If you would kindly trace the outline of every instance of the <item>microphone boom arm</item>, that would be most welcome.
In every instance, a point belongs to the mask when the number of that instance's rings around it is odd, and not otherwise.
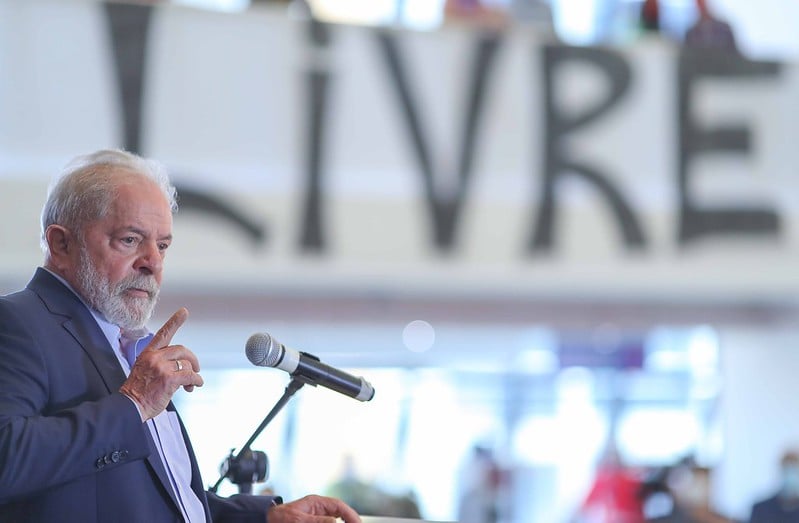
[[[250,451],[250,447],[263,430],[272,420],[277,414],[288,402],[293,395],[305,384],[305,380],[301,379],[294,376],[287,386],[282,396],[244,445],[232,460],[238,460],[246,453]],[[215,494],[222,481],[228,476],[229,470],[221,475],[217,481],[209,490]]]

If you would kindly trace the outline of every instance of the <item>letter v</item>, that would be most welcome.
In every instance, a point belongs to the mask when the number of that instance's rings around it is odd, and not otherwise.
[[[449,252],[453,248],[459,216],[473,173],[475,144],[477,139],[477,132],[486,94],[486,85],[490,76],[489,70],[494,61],[501,41],[500,34],[496,32],[486,32],[477,40],[471,74],[470,90],[466,110],[463,112],[466,116],[462,130],[459,159],[457,165],[457,187],[452,195],[444,195],[436,190],[434,169],[430,151],[402,58],[402,54],[395,37],[387,31],[380,29],[377,33],[379,43],[401,107],[415,156],[422,174],[426,199],[429,207],[434,229],[434,245],[439,251]]]

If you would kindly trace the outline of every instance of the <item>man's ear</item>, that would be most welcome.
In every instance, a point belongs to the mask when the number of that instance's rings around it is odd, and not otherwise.
[[[45,237],[48,247],[51,259],[58,267],[59,263],[63,263],[75,249],[75,239],[70,230],[60,225],[52,224],[47,227],[45,233]]]

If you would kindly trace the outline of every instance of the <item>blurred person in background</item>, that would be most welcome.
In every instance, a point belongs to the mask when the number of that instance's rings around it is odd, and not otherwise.
[[[666,495],[669,499],[668,505],[662,513],[647,518],[647,522],[668,523],[733,523],[733,520],[717,512],[712,506],[711,498],[712,484],[712,474],[709,468],[696,465],[692,458],[685,458],[675,465],[665,470],[656,485],[651,485],[647,487],[650,499],[655,499],[655,496]],[[645,505],[649,505],[649,501],[645,501]]]
[[[410,491],[398,496],[393,495],[375,486],[370,482],[360,479],[356,471],[355,458],[350,454],[346,454],[343,459],[341,476],[328,487],[326,494],[344,501],[360,514],[365,515],[419,519],[421,516],[414,491]]]
[[[643,501],[641,497],[642,481],[642,474],[624,464],[614,444],[610,444],[601,457],[595,476],[594,481],[574,520],[578,523],[639,523],[645,520],[643,510]]]
[[[661,17],[659,0],[645,0],[641,6],[639,21],[640,27],[643,32],[650,33],[659,33],[661,28],[660,25],[660,19]]]
[[[799,453],[791,450],[784,453],[780,462],[780,486],[777,492],[771,496],[755,503],[752,507],[749,522],[754,523],[799,523]]]
[[[477,444],[472,450],[472,455],[464,473],[463,482],[464,486],[460,495],[458,509],[458,523],[494,523],[505,520],[507,516],[505,493],[506,473],[500,465],[491,449]]]
[[[712,504],[711,494],[712,490],[712,478],[711,469],[699,466],[693,466],[675,486],[675,507],[671,516],[662,521],[677,523],[732,523],[732,520],[716,511]]]
[[[689,47],[705,49],[714,49],[734,53],[738,53],[738,49],[735,36],[730,24],[713,15],[708,8],[706,0],[696,0],[696,6],[698,17],[694,24],[687,30],[684,41],[685,46]]]

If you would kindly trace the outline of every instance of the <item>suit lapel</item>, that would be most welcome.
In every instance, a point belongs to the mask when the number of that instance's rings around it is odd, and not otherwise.
[[[88,309],[76,295],[51,274],[40,267],[27,287],[38,294],[50,312],[63,318],[62,325],[82,348],[104,383],[109,393],[116,392],[125,380],[125,375],[107,339]]]

